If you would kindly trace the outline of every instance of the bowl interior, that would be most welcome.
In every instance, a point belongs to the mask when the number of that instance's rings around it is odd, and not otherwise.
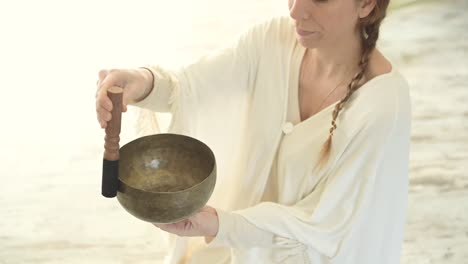
[[[215,162],[213,152],[202,142],[193,138],[176,134],[158,134],[149,136],[142,137],[128,143],[120,149],[119,176],[120,180],[133,188],[148,192],[176,192],[185,190],[200,183],[208,177],[213,170]]]

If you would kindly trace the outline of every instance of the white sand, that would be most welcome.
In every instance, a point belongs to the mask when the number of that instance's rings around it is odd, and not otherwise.
[[[2,125],[0,132],[0,263],[160,263],[164,245],[158,237],[158,229],[132,217],[123,210],[115,199],[105,199],[100,196],[100,189],[103,143],[103,133],[98,127],[94,114],[94,84],[97,70],[110,64],[124,67],[149,62],[160,62],[174,65],[195,57],[223,43],[251,23],[273,14],[286,13],[286,0],[280,3],[268,1],[222,1],[210,11],[183,0],[171,2],[156,0],[162,10],[148,10],[142,4],[121,4],[109,9],[110,1],[100,5],[90,3],[75,14],[76,7],[55,2],[28,3],[29,9],[25,11],[19,1],[4,13],[0,25],[16,25],[5,28],[6,36],[0,50],[1,93],[0,118]],[[459,0],[410,5],[390,14],[383,26],[380,46],[410,82],[414,113],[411,156],[411,184],[407,226],[402,262],[410,264],[435,263],[461,264],[468,263],[468,125],[468,2]],[[172,33],[158,25],[164,21],[179,30],[186,28],[181,21],[197,21],[188,34]],[[125,115],[122,144],[131,139],[130,116]],[[63,11],[49,16],[40,16],[52,8]],[[15,20],[16,14],[24,14],[26,24],[22,24]],[[160,40],[156,33],[172,36],[169,40]],[[126,16],[127,12],[144,12],[141,16]],[[139,39],[123,41],[124,36],[132,36]],[[157,51],[147,54],[151,47],[158,47]],[[195,1],[201,5],[212,1]],[[177,5],[189,5],[181,10]],[[178,14],[174,19],[167,14]],[[141,49],[129,51],[133,46]],[[219,11],[218,16],[209,12]],[[7,17],[13,21],[2,21]]]
[[[468,101],[468,1],[439,1],[444,3],[430,2],[424,5],[410,6],[391,15],[385,26],[382,42],[383,50],[393,55],[400,53],[395,62],[410,82],[413,107],[413,124],[411,154],[411,182],[409,207],[404,248],[403,263],[417,264],[422,263],[468,263]]]

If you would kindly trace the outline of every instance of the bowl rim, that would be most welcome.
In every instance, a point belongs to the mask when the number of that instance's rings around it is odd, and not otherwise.
[[[119,153],[122,148],[124,148],[128,145],[144,138],[163,136],[170,136],[183,137],[197,142],[208,150],[209,155],[213,158],[214,164],[213,162],[213,167],[208,176],[198,183],[186,189],[178,191],[170,191],[172,192],[165,191],[157,192],[144,190],[135,187],[129,184],[122,180],[119,173],[118,177],[118,181],[128,187],[136,191],[141,192],[156,194],[174,194],[179,193],[186,192],[200,185],[201,185],[211,177],[213,177],[213,174],[216,170],[217,165],[215,156],[213,152],[209,146],[200,140],[196,138],[188,136],[182,134],[170,133],[157,133],[159,134],[154,134],[140,137],[133,140],[125,144],[119,148]]]

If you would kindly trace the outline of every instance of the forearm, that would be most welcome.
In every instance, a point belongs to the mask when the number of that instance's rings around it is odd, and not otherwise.
[[[258,228],[245,219],[244,217],[234,212],[229,212],[217,209],[218,218],[219,225],[217,234],[213,237],[208,236],[204,238],[209,247],[215,247],[219,246],[240,248],[263,247],[272,247],[274,240],[274,234],[270,232]]]

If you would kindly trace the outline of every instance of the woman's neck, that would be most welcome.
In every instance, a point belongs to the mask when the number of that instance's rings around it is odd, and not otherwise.
[[[351,78],[358,70],[358,64],[361,58],[362,53],[360,40],[357,35],[350,40],[348,37],[348,41],[336,41],[331,45],[324,45],[323,47],[319,47],[307,50],[308,63],[310,63],[311,74],[318,79],[338,79]]]

